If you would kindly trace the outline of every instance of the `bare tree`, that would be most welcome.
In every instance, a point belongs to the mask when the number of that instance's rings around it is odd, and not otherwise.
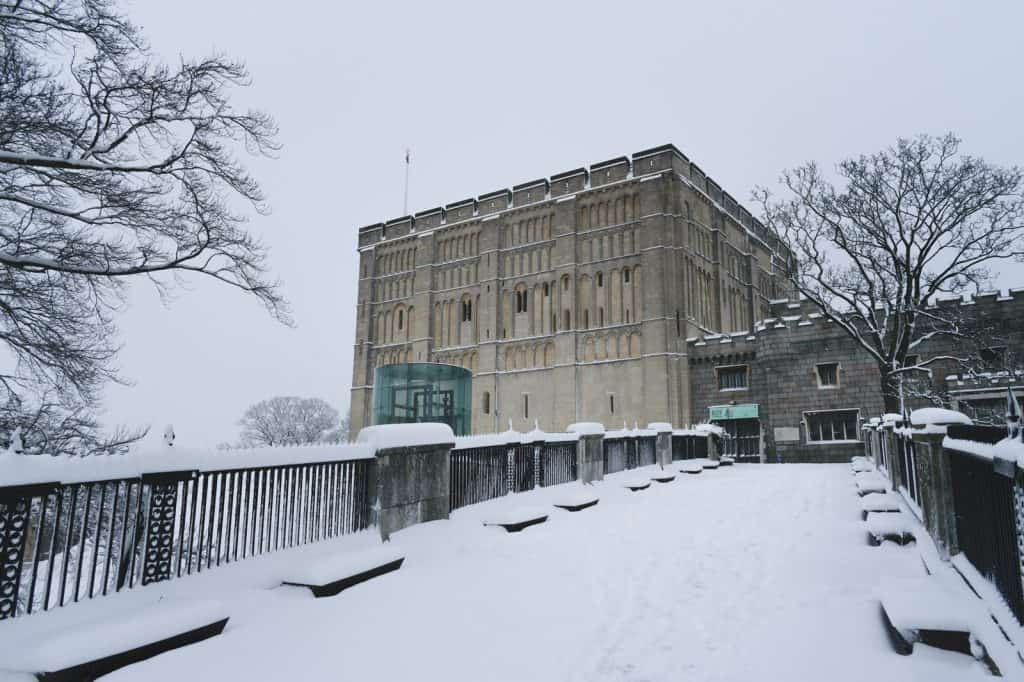
[[[261,111],[237,111],[228,100],[231,91],[250,82],[244,65],[217,55],[167,66],[154,61],[139,32],[110,0],[0,0],[0,342],[10,351],[11,367],[0,371],[0,429],[23,423],[42,410],[54,418],[44,422],[57,429],[67,415],[83,430],[95,433],[97,395],[104,382],[121,380],[111,365],[118,348],[113,317],[121,305],[126,282],[148,278],[164,296],[181,283],[179,276],[197,273],[254,295],[280,320],[289,320],[276,283],[267,279],[265,248],[244,229],[246,205],[260,213],[266,210],[260,187],[236,157],[239,149],[265,156],[276,150],[274,121]],[[41,432],[38,421],[34,439],[41,444],[53,435]],[[104,442],[93,438],[91,448]]]
[[[837,168],[838,188],[812,162],[783,174],[782,181],[790,196],[776,201],[766,189],[757,190],[767,222],[792,248],[796,259],[788,273],[797,290],[858,343],[877,362],[887,412],[899,411],[900,377],[946,361],[969,364],[969,340],[975,330],[968,320],[948,307],[930,305],[938,296],[971,294],[986,288],[992,263],[1024,256],[1024,174],[1019,167],[1004,168],[959,152],[960,140],[951,134],[940,137],[921,136],[911,140],[903,139],[884,151],[841,162]],[[950,348],[950,352],[921,357],[922,344]]]
[[[244,446],[272,445],[293,445],[323,442],[330,433],[339,429],[341,422],[338,412],[325,401],[318,398],[285,397],[279,396],[256,403],[248,408],[239,423],[242,428],[241,441]]]

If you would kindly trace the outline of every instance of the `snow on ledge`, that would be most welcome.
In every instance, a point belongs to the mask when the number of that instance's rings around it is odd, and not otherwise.
[[[674,429],[670,423],[662,422],[654,422],[647,425],[647,429],[657,432],[665,433],[666,432],[670,432]]]
[[[942,426],[953,424],[959,424],[972,425],[973,421],[966,415],[957,411],[941,408],[930,407],[918,409],[913,411],[910,416],[911,425],[918,427],[932,425]]]
[[[361,429],[357,438],[357,443],[369,445],[375,450],[426,445],[451,444],[455,442],[455,436],[450,426],[442,423],[409,423],[399,424],[376,425]]]
[[[17,455],[0,451],[0,487],[40,483],[58,482],[65,484],[138,477],[150,473],[197,470],[210,471],[330,462],[372,458],[374,453],[373,449],[364,444],[318,444],[222,450],[181,448],[169,446],[158,449],[133,451],[126,454],[82,457],[56,457],[44,455]]]
[[[581,435],[603,435],[605,431],[603,424],[594,422],[577,422],[569,425],[566,430]]]

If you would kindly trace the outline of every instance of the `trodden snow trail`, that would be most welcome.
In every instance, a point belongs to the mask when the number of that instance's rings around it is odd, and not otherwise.
[[[621,480],[638,472],[617,473],[591,488],[601,497],[599,505],[575,514],[553,509],[548,522],[511,535],[481,522],[516,507],[546,505],[558,491],[548,488],[459,509],[450,521],[425,524],[399,532],[393,539],[408,555],[401,570],[321,601],[293,589],[251,590],[235,601],[234,618],[223,636],[149,660],[109,676],[111,680],[245,679],[254,680],[375,680],[638,682],[644,681],[863,680],[951,682],[985,678],[984,670],[968,657],[923,648],[906,658],[892,651],[879,618],[878,588],[887,579],[922,575],[921,563],[912,547],[868,547],[848,465],[736,465],[631,492],[622,488]]]

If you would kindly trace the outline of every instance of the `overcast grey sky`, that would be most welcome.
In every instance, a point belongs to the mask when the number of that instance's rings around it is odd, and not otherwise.
[[[296,329],[276,324],[254,300],[227,288],[196,280],[166,308],[149,287],[137,286],[120,321],[124,345],[119,367],[135,385],[109,389],[106,418],[110,423],[174,425],[181,443],[198,446],[237,439],[236,420],[251,402],[281,394],[324,397],[343,411],[348,407],[355,305],[357,228],[402,214],[404,148],[412,147],[410,211],[420,210],[671,141],[738,199],[747,200],[753,187],[773,183],[782,169],[813,159],[829,165],[845,156],[878,150],[902,136],[953,131],[965,139],[965,150],[1003,164],[1024,164],[1024,136],[1021,132],[1024,2],[825,2],[821,0],[762,2],[514,2],[492,7],[483,2],[270,3],[217,0],[136,0],[126,6],[159,55],[168,60],[219,51],[248,62],[254,82],[236,101],[268,110],[279,120],[283,148],[277,160],[251,162],[274,208],[270,217],[255,216],[251,226],[271,247],[271,264],[295,310]],[[1024,266],[1006,268],[1000,286],[1024,286]]]

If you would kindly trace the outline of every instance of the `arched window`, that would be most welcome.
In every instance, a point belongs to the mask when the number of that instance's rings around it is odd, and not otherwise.
[[[624,267],[623,272],[623,279],[624,283],[629,283],[631,274],[629,269]]]
[[[490,392],[484,391],[482,398],[482,410],[484,414],[490,414]]]
[[[525,289],[516,291],[516,313],[524,313],[528,311],[528,293]]]
[[[472,321],[472,301],[467,299],[467,300],[462,301],[461,308],[461,321],[466,322]]]
[[[563,284],[563,290],[568,290],[569,288],[569,277],[567,276],[563,276],[562,280]]]
[[[603,274],[599,272],[596,276],[596,283],[598,287],[602,287],[603,285]]]
[[[549,294],[549,286],[547,282],[543,283],[543,296],[548,298]]]
[[[404,310],[399,310],[397,314],[397,328],[401,331],[404,327]]]
[[[564,323],[563,328],[567,330],[571,328],[571,314],[569,310],[564,310]]]

